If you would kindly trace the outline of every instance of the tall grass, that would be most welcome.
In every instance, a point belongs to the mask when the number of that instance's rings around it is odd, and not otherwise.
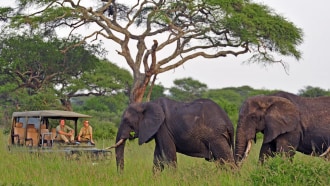
[[[128,142],[125,151],[125,169],[123,174],[118,174],[116,170],[116,164],[114,154],[110,159],[99,161],[90,159],[83,155],[78,160],[74,159],[68,159],[64,154],[54,153],[43,153],[39,154],[24,152],[9,152],[6,145],[7,137],[0,132],[0,185],[107,185],[153,185],[162,186],[175,185],[179,186],[192,185],[204,186],[213,185],[297,185],[327,185],[330,181],[330,163],[322,159],[299,154],[294,158],[292,162],[284,158],[277,157],[269,160],[263,165],[259,164],[257,158],[260,147],[260,144],[253,146],[251,153],[240,169],[235,170],[228,168],[219,168],[214,164],[198,158],[194,158],[178,154],[178,166],[176,169],[172,168],[166,168],[162,173],[152,174],[153,143],[138,146],[136,141]],[[97,142],[98,147],[101,148],[112,145],[113,141],[102,140]]]

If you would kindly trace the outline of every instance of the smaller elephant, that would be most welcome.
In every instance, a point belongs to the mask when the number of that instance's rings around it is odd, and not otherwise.
[[[262,161],[267,157],[272,157],[277,153],[282,152],[291,158],[297,151],[306,154],[325,156],[330,152],[330,97],[306,98],[285,92],[279,92],[269,96],[257,96],[249,98],[242,105],[239,113],[239,117],[236,134],[235,153],[235,159],[238,164],[248,155],[253,140],[256,140],[256,133],[260,132],[264,134],[259,156],[259,160]]]
[[[160,98],[151,102],[130,104],[128,108],[124,111],[117,135],[116,139],[116,143],[113,147],[115,148],[117,165],[117,170],[121,172],[124,168],[124,154],[125,140],[130,139],[139,138],[139,145],[146,143],[154,139],[155,140],[154,161],[154,171],[163,170],[165,164],[176,167],[177,161],[176,152],[190,156],[204,158],[209,161],[216,161],[221,163],[228,162],[234,163],[233,149],[234,131],[233,125],[224,110],[211,100],[207,99],[199,99],[189,103],[179,102],[165,98]]]

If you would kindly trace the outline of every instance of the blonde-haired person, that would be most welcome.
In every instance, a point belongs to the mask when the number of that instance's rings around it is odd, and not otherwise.
[[[91,141],[89,142],[93,145],[95,144],[93,140],[92,132],[92,128],[89,124],[89,121],[87,120],[86,119],[83,123],[83,127],[81,128],[79,133],[78,136],[78,141]]]

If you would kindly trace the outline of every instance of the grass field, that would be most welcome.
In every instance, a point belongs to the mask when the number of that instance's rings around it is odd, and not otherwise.
[[[214,163],[208,162],[202,159],[194,158],[178,154],[178,165],[177,169],[168,168],[160,174],[152,174],[153,143],[138,146],[136,141],[129,142],[125,151],[125,169],[123,174],[118,174],[116,170],[116,164],[114,154],[109,160],[97,161],[93,161],[84,156],[77,160],[68,160],[63,154],[38,154],[9,152],[7,148],[7,138],[0,129],[0,185],[78,185],[82,186],[89,185],[123,185],[127,186],[134,185],[142,186],[146,185],[165,186],[173,185],[182,186],[190,185],[205,186],[233,185],[234,186],[262,185],[329,185],[330,181],[330,163],[322,159],[299,154],[296,155],[292,162],[284,158],[277,157],[269,160],[263,165],[257,164],[257,158],[260,144],[256,144],[252,148],[251,154],[240,169],[234,170],[227,168],[217,168]],[[112,145],[113,141],[105,141],[97,141],[98,148],[103,148]]]

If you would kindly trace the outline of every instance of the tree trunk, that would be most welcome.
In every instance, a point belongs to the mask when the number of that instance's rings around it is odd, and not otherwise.
[[[145,73],[140,73],[140,71],[139,70],[135,70],[135,72],[133,68],[134,74],[134,82],[132,86],[132,89],[130,93],[130,103],[141,103],[143,100],[144,94],[148,85],[151,80],[151,78],[154,74],[154,79],[151,86],[151,88],[154,84],[157,73],[156,66],[156,50],[158,46],[158,44],[157,40],[153,40],[154,44],[152,47],[152,49],[147,51],[144,57],[143,62],[145,70]],[[151,54],[151,59],[152,61],[149,67],[148,62],[149,61],[147,61],[150,54]],[[151,92],[148,94],[150,97]]]
[[[150,82],[150,78],[146,78],[148,77],[146,75],[141,73],[137,73],[134,78],[134,82],[132,86],[132,89],[130,93],[130,103],[141,103],[143,100],[144,94],[148,84]]]
[[[71,101],[68,99],[63,98],[59,100],[61,101],[61,103],[64,108],[64,110],[69,111],[73,111]]]

